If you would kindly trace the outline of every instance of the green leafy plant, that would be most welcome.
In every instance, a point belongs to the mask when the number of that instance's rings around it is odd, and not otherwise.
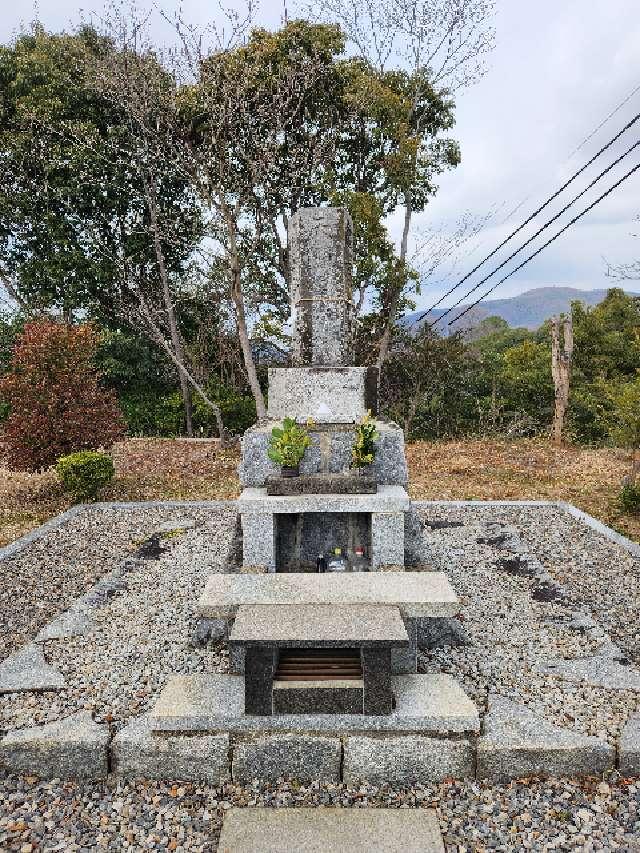
[[[376,453],[376,442],[379,437],[377,430],[369,412],[368,412],[359,423],[356,429],[354,442],[352,450],[351,468],[362,468],[373,463]]]
[[[274,427],[271,434],[268,455],[271,460],[282,467],[295,468],[303,458],[306,450],[311,445],[311,440],[306,429],[298,425],[294,419],[285,417],[282,427]]]
[[[630,515],[640,515],[640,485],[638,484],[627,483],[622,488],[620,495],[620,504],[623,511]]]
[[[114,475],[114,467],[112,459],[108,454],[92,451],[80,451],[60,458],[56,465],[56,471],[61,480],[66,491],[70,493],[77,502],[91,500],[95,500],[99,490],[110,482]]]

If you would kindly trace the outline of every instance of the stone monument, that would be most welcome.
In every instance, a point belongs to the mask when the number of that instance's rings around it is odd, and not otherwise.
[[[438,750],[444,742],[467,762],[468,745],[459,735],[479,730],[478,714],[473,704],[449,675],[417,674],[417,634],[420,620],[455,617],[460,604],[445,574],[421,564],[420,571],[405,571],[406,555],[421,548],[411,517],[403,434],[399,426],[377,419],[375,370],[352,366],[351,222],[346,209],[302,209],[291,219],[289,235],[293,324],[292,367],[270,369],[268,417],[243,435],[240,477],[243,489],[237,504],[242,530],[242,565],[211,575],[198,605],[199,615],[212,626],[211,632],[228,643],[230,674],[178,676],[166,686],[150,718],[155,735],[227,731],[232,738],[249,737],[254,751],[256,734],[265,734],[265,750],[276,749],[275,732],[301,739],[305,750],[309,733],[327,732],[339,738],[346,732],[394,733],[401,752],[412,746],[403,740],[408,733],[438,735],[428,748]],[[270,431],[287,416],[303,424],[313,418],[312,442],[303,459],[300,477],[284,484],[267,454]],[[376,460],[366,478],[349,471],[356,424],[369,412],[377,420]],[[338,572],[320,572],[314,558],[337,547],[350,551],[355,547],[368,558]],[[405,530],[415,531],[408,549]],[[310,734],[309,750],[318,746]]]

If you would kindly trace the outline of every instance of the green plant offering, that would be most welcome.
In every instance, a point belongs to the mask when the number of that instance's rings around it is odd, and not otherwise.
[[[306,450],[311,444],[311,439],[306,429],[298,425],[294,419],[285,417],[282,427],[273,427],[268,452],[269,459],[285,468],[295,468],[303,458]]]
[[[351,468],[362,468],[373,463],[376,455],[376,442],[379,437],[377,430],[369,412],[368,412],[360,422],[356,429],[354,443],[352,450]]]
[[[56,465],[56,471],[62,482],[65,490],[71,494],[76,502],[95,500],[99,490],[110,482],[114,475],[114,466],[111,457],[105,453],[90,451],[81,451],[60,457]]]

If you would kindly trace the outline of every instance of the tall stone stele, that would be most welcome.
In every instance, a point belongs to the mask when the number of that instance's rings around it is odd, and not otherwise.
[[[312,444],[301,463],[302,474],[346,472],[350,466],[356,424],[368,413],[377,415],[377,373],[375,368],[353,367],[354,307],[352,289],[352,223],[346,208],[303,208],[290,218],[288,240],[293,335],[291,368],[270,368],[267,419],[244,433],[239,474],[244,491],[239,503],[245,537],[245,564],[250,559],[273,570],[288,547],[287,531],[294,524],[291,518],[267,522],[265,516],[273,510],[267,496],[256,493],[266,486],[267,478],[279,472],[266,455],[272,427],[288,415],[303,424],[312,419],[315,425],[310,430]],[[340,529],[350,512],[349,530],[360,529],[373,541],[377,538],[369,515],[384,502],[384,517],[380,517],[379,532],[392,523],[389,513],[395,513],[393,554],[380,558],[381,563],[403,563],[402,545],[398,546],[400,516],[409,507],[405,490],[407,476],[403,432],[397,425],[376,420],[379,436],[372,474],[378,485],[378,496],[371,496],[366,507],[328,509],[331,501],[318,494],[314,505],[296,508],[296,515],[306,517],[301,531],[299,521],[294,532],[304,562],[331,546],[331,538],[347,541],[350,535]],[[282,499],[273,506],[282,507]]]

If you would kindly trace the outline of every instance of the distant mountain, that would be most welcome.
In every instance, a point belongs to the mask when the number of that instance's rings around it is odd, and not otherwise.
[[[537,328],[550,317],[562,313],[568,313],[572,301],[579,300],[590,306],[596,305],[604,299],[608,289],[584,290],[568,287],[541,287],[529,290],[517,296],[503,299],[485,300],[471,310],[460,322],[449,326],[448,322],[464,309],[465,305],[460,305],[437,325],[438,330],[443,333],[472,328],[488,316],[500,316],[512,327],[525,327],[532,330]],[[411,328],[416,328],[416,323],[422,312],[415,312],[404,317],[404,323]],[[443,315],[445,309],[435,309],[422,322],[432,322]],[[629,293],[634,296],[640,296],[640,293]]]

